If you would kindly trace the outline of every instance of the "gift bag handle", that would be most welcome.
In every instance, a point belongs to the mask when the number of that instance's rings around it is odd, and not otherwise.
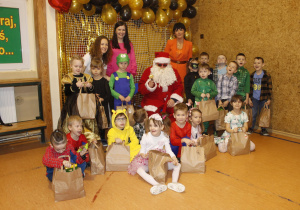
[[[69,160],[70,163],[70,156],[68,155],[61,155],[63,156],[59,156],[58,159],[67,157]],[[61,170],[63,170],[63,164],[61,167]]]

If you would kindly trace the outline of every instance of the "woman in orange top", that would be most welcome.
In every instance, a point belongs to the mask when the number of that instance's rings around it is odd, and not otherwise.
[[[165,52],[168,52],[170,56],[171,62],[172,67],[177,70],[181,78],[182,83],[183,83],[185,75],[186,75],[186,64],[188,61],[192,56],[192,42],[188,41],[184,39],[184,34],[186,30],[186,29],[183,23],[176,23],[173,28],[173,32],[176,38],[172,40],[168,40],[167,44],[165,48]]]

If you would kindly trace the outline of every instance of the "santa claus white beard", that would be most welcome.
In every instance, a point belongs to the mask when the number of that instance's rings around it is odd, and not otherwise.
[[[153,75],[153,80],[154,82],[159,84],[159,86],[164,88],[168,87],[168,86],[173,84],[177,79],[173,69],[171,65],[169,64],[168,66],[164,68],[160,68],[159,66],[155,65],[151,68],[151,75]]]

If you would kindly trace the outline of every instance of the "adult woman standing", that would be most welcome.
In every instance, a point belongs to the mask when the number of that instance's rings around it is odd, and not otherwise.
[[[181,78],[182,82],[183,83],[185,75],[186,75],[186,64],[188,61],[192,56],[192,42],[188,41],[184,39],[184,34],[186,30],[186,29],[183,23],[176,23],[173,28],[173,34],[174,34],[176,38],[172,40],[168,40],[167,44],[165,48],[165,52],[168,52],[170,56],[171,62],[172,67],[177,70]]]
[[[95,41],[91,46],[89,52],[85,54],[83,58],[84,60],[84,69],[85,67],[84,73],[90,74],[91,76],[90,66],[92,58],[99,58],[103,63],[103,75],[107,75],[106,74],[107,65],[111,59],[112,55],[112,50],[110,44],[109,46],[109,41],[107,37],[105,36],[98,36]]]
[[[122,21],[120,21],[115,24],[113,37],[110,43],[112,48],[113,53],[112,58],[109,63],[107,67],[107,73],[106,71],[107,76],[109,76],[113,73],[118,70],[117,61],[116,59],[119,54],[124,53],[128,54],[130,61],[129,66],[128,64],[127,71],[130,73],[134,76],[136,75],[137,68],[135,55],[133,46],[129,39],[127,25]]]

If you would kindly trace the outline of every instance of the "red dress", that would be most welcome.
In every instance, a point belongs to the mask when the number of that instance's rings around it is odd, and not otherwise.
[[[82,134],[80,135],[78,140],[77,141],[75,140],[71,137],[71,133],[69,133],[65,136],[67,136],[67,139],[69,143],[73,146],[76,152],[77,152],[77,151],[81,146],[86,144],[87,142],[88,144],[86,137]],[[85,162],[89,162],[89,155],[87,152]]]
[[[191,127],[190,123],[186,122],[185,126],[182,128],[179,127],[176,123],[177,122],[173,122],[171,125],[170,141],[171,145],[175,146],[179,146],[177,157],[181,158],[181,149],[182,145],[181,140],[183,138],[190,138],[191,136]]]

